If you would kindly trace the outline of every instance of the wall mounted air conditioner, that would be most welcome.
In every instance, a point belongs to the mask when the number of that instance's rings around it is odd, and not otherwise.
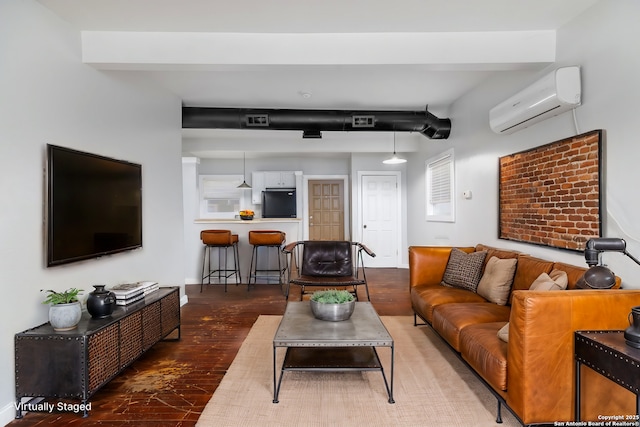
[[[579,66],[571,66],[557,69],[496,106],[490,110],[490,126],[493,131],[500,134],[509,134],[527,127],[546,119],[555,116],[579,106],[581,102],[581,93],[580,70]]]

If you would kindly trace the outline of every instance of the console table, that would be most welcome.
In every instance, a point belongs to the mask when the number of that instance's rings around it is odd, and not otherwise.
[[[636,414],[627,416],[624,421],[639,421],[640,406],[640,349],[634,348],[625,343],[624,332],[620,330],[603,330],[599,331],[576,331],[574,337],[576,366],[575,387],[575,417],[577,422],[581,420],[580,384],[581,380],[580,368],[583,364],[632,392],[636,395]]]
[[[81,399],[83,409],[92,395],[138,358],[153,345],[177,330],[176,340],[180,340],[180,296],[178,287],[163,287],[138,302],[125,306],[117,306],[110,317],[103,319],[95,319],[85,312],[77,328],[71,331],[56,332],[49,323],[15,334],[16,418],[22,418],[21,399],[27,397]],[[82,415],[87,416],[88,412],[85,408]]]

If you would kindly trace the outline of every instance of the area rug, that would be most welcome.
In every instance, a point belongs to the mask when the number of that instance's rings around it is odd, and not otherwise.
[[[497,400],[428,326],[414,327],[412,316],[386,316],[381,318],[394,340],[395,350],[394,404],[389,404],[385,386],[380,372],[352,372],[338,373],[289,371],[284,374],[277,405],[273,403],[273,389],[272,340],[282,316],[260,316],[252,328],[225,376],[201,415],[197,424],[201,427],[318,426],[362,426],[373,427],[410,426],[490,426],[495,427]],[[390,350],[380,347],[378,351],[388,378],[389,374]],[[520,425],[507,409],[502,409],[503,427]],[[285,350],[279,348],[276,361],[280,367]]]

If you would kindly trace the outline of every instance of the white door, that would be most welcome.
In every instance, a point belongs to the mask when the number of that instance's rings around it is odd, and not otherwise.
[[[376,257],[372,258],[365,255],[365,267],[397,267],[398,251],[398,189],[397,182],[399,178],[395,175],[362,175],[361,189],[362,193],[362,208],[361,229],[362,243],[376,253]]]

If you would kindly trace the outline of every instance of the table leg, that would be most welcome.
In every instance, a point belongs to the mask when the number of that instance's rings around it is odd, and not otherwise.
[[[390,378],[390,386],[389,403],[395,403],[395,402],[393,398],[394,375],[394,345],[392,344],[390,348],[391,350],[391,357]]]
[[[579,360],[576,360],[576,364],[575,387],[575,421],[580,421],[581,413],[580,415],[581,400],[580,395],[581,395],[580,391],[581,381],[580,373],[581,363]]]
[[[18,398],[16,401],[16,407],[15,405],[16,410],[16,414],[15,418],[18,419],[19,419],[23,418],[22,409],[21,398]]]
[[[279,392],[284,374],[285,370],[284,363],[284,360],[281,369],[279,379],[276,374],[277,370],[276,362],[277,350],[274,345],[273,356],[273,365],[274,373],[273,371],[274,387],[274,396],[273,403],[279,403]],[[290,347],[286,347],[285,356],[285,361],[290,348]]]
[[[273,346],[273,376],[274,392],[274,396],[273,403],[279,403],[278,396],[279,387],[277,386],[276,373],[276,346]]]
[[[387,378],[385,374],[384,368],[380,359],[376,347],[371,347],[375,355],[385,386],[387,392],[389,397],[388,402],[392,404],[395,403],[393,396],[393,377],[394,373],[393,369],[394,363],[394,359],[393,346],[390,347],[391,355],[390,377],[390,381],[387,381]]]

